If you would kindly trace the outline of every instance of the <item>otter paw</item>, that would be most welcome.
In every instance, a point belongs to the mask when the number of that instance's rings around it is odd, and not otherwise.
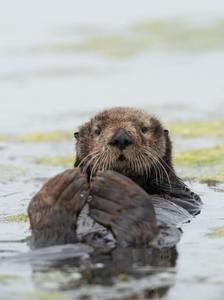
[[[67,240],[71,242],[75,233],[77,216],[78,216],[86,201],[87,200],[89,187],[86,176],[78,169],[69,169],[50,179],[32,199],[28,207],[28,214],[33,235],[34,240],[46,240],[41,242],[41,245],[50,240],[55,239],[59,241],[52,242],[49,244],[63,243]]]
[[[147,244],[154,236],[157,230],[155,215],[154,209],[149,196],[144,190],[130,179],[120,174],[113,171],[107,171],[95,178],[90,189],[90,194],[92,197],[90,204],[90,215],[95,221],[111,230],[120,245],[141,244]]]

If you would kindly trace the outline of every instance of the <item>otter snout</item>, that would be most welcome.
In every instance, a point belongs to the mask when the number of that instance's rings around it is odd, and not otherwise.
[[[134,143],[133,142],[131,138],[128,134],[126,130],[122,128],[119,128],[112,137],[109,143],[111,145],[116,147],[121,150],[123,150],[130,145]]]

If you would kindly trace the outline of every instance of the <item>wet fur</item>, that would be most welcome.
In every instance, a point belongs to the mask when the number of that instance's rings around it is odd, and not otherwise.
[[[189,212],[195,215],[198,211],[198,204],[200,200],[199,196],[190,191],[190,190],[176,174],[172,162],[172,143],[168,132],[157,118],[141,110],[127,107],[117,107],[106,110],[98,114],[88,122],[81,126],[76,134],[77,141],[76,146],[76,156],[75,167],[80,167],[82,171],[87,173],[89,180],[95,177],[97,174],[106,170],[114,170],[128,177],[143,188],[149,194],[157,194],[161,195],[166,194],[166,196],[175,202],[175,198],[192,199],[195,205]],[[121,162],[117,159],[122,151],[108,145],[115,131],[120,128],[124,128],[132,139],[134,143],[122,152],[126,157],[126,161]],[[189,210],[189,204],[178,200],[178,204]],[[148,128],[147,133],[141,133],[144,127]],[[96,129],[100,129],[100,135],[96,134]]]
[[[110,230],[120,245],[141,244],[147,245],[157,233],[159,224],[163,223],[162,214],[156,212],[154,208],[169,202],[171,209],[181,207],[189,213],[195,215],[200,212],[201,201],[198,195],[192,192],[176,175],[172,162],[172,144],[168,132],[162,125],[159,120],[143,111],[132,108],[120,107],[106,110],[98,114],[88,122],[82,125],[75,134],[76,140],[76,154],[75,169],[66,171],[49,180],[33,198],[29,204],[28,211],[32,232],[32,241],[34,247],[75,242],[79,239],[76,234],[77,218],[87,200],[89,194],[93,197],[90,203],[90,217],[97,222]],[[123,151],[113,146],[110,142],[114,134],[120,127],[124,129],[132,141]],[[185,215],[182,210],[184,220]]]

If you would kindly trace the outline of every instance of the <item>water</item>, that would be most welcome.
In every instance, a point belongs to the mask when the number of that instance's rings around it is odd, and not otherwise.
[[[212,3],[208,1],[198,2],[189,1],[185,4],[174,1],[165,4],[160,1],[142,1],[140,6],[136,0],[131,2],[125,1],[106,4],[102,1],[96,1],[94,6],[88,1],[77,2],[67,1],[62,3],[49,1],[37,2],[24,0],[17,3],[10,1],[4,2],[0,17],[1,23],[0,58],[1,112],[1,132],[24,130],[35,130],[48,128],[56,128],[57,122],[51,119],[62,114],[69,114],[67,122],[64,126],[76,126],[80,122],[76,117],[78,112],[89,112],[115,105],[150,106],[163,106],[167,104],[179,105],[196,106],[195,118],[203,112],[218,111],[223,102],[223,52],[220,48],[205,52],[194,53],[158,50],[158,43],[150,51],[142,49],[129,59],[109,59],[102,53],[98,54],[93,51],[68,51],[64,50],[58,51],[54,48],[47,51],[48,47],[66,44],[71,45],[85,38],[89,39],[96,33],[100,36],[105,33],[109,36],[120,33],[140,22],[153,20],[164,21],[175,25],[175,20],[184,20],[195,23],[210,23],[222,19],[224,8],[222,1],[216,1]],[[114,52],[120,46],[114,43]],[[60,122],[59,127],[64,125]]]
[[[101,0],[91,1],[35,1],[22,0],[18,2],[11,1],[1,2],[0,19],[0,145],[1,163],[0,188],[0,300],[21,299],[141,299],[153,297],[168,299],[223,299],[224,289],[223,251],[224,241],[223,234],[212,234],[215,228],[223,228],[223,183],[213,186],[194,181],[191,188],[201,195],[204,205],[202,213],[190,223],[184,226],[182,237],[176,248],[148,252],[141,249],[135,250],[109,251],[94,253],[85,248],[67,249],[65,254],[61,248],[57,250],[53,261],[35,253],[36,260],[28,258],[29,223],[8,218],[25,212],[29,201],[46,179],[72,165],[74,142],[71,137],[76,127],[97,111],[109,106],[119,105],[138,106],[156,114],[165,122],[185,120],[197,120],[202,121],[223,120],[224,58],[222,39],[222,25],[214,26],[223,20],[224,6],[223,1],[189,1],[182,3],[173,0],[166,4],[162,1],[114,1],[110,3]],[[222,137],[174,138],[176,151],[224,143]],[[51,130],[66,130],[69,137],[43,141],[21,139],[21,134],[50,131]],[[64,162],[39,162],[44,157],[63,157],[72,156]],[[193,27],[197,37],[188,34],[190,29],[177,26],[179,20]],[[147,38],[155,32],[153,42]],[[145,21],[158,23],[146,26]],[[202,33],[198,28],[208,28]]]

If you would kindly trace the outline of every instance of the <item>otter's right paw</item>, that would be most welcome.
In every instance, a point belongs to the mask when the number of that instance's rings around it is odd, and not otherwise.
[[[28,209],[28,214],[32,231],[32,240],[34,247],[40,247],[58,244],[72,243],[77,241],[76,232],[76,224],[77,218],[87,199],[89,187],[86,176],[78,168],[67,170],[60,174],[50,179],[33,198],[30,203]]]

